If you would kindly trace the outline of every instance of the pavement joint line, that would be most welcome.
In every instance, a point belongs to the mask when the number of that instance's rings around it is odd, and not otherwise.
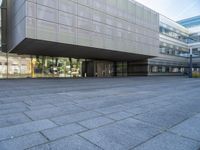
[[[77,136],[81,136],[79,137],[83,138],[88,141],[88,140],[78,134],[84,133],[84,131],[80,132],[79,132],[69,135],[60,137],[53,140],[52,140],[48,139],[48,136],[47,138],[46,136],[42,134],[44,136],[49,140],[48,141],[41,144],[38,144],[38,145],[27,148],[28,149],[35,147],[40,146],[47,144],[51,144],[50,143],[58,141],[63,139],[66,138],[72,137],[76,135]],[[90,143],[96,146],[97,146],[97,145],[89,141]],[[41,132],[44,131],[43,129]],[[27,135],[29,135],[28,133]]]
[[[85,110],[86,111],[92,111],[92,109],[88,109],[84,107],[77,105],[79,104],[73,104],[76,106],[80,108]]]
[[[28,104],[25,99],[23,102],[24,103],[29,106],[31,107],[33,105]]]
[[[200,140],[199,140],[192,138],[179,134],[169,130],[168,131],[166,131],[170,133],[178,136],[181,137],[195,141],[199,143],[200,143]]]
[[[60,139],[72,136],[77,135],[81,133],[83,133],[89,130],[90,129],[85,128],[87,127],[82,126],[85,130],[75,133],[65,136],[60,137],[55,139],[56,142],[57,139]],[[40,131],[42,135],[44,135],[48,140],[48,141],[52,142],[50,141],[55,141],[53,140],[51,140],[42,133],[44,131],[52,129],[61,127],[70,125],[77,124],[77,123],[69,123],[71,124],[62,125],[51,128],[50,128]],[[80,124],[78,124],[78,125],[79,125]]]
[[[1,140],[0,139],[0,143],[4,141],[6,141],[18,138],[26,136],[33,134],[39,133],[39,131],[35,131],[37,132],[32,132],[18,136],[15,136]]]
[[[139,146],[144,144],[145,143],[146,143],[151,140],[160,135],[164,133],[165,132],[160,132],[162,133],[159,133],[155,135],[144,141],[128,149],[128,150],[132,150],[136,148],[136,147],[140,147]]]
[[[112,120],[113,122],[108,123],[91,129],[88,129],[89,132],[90,130],[94,130],[105,126],[111,125],[117,123],[117,122],[120,122],[116,120]],[[88,128],[82,125],[83,127]],[[87,120],[83,120],[83,121],[87,121]],[[83,133],[87,131],[83,131]],[[80,124],[79,122],[76,123]],[[110,118],[107,118],[107,119],[110,119]],[[97,117],[98,118],[98,117]],[[121,120],[120,120],[121,121]],[[81,121],[80,122],[81,122]]]
[[[58,126],[62,126],[63,125],[59,124],[52,120],[52,118],[47,119],[49,120]]]
[[[143,114],[148,113],[152,111],[153,111],[155,110],[151,110],[143,112],[136,114],[135,114],[132,112],[128,110],[125,110],[126,112],[131,113],[134,115],[132,116],[137,116]],[[162,106],[162,108],[157,108],[159,109],[163,109],[173,104],[169,104],[169,105]],[[136,107],[133,108],[135,108],[142,107],[140,106]],[[145,106],[146,106],[146,105],[142,105]],[[150,104],[146,104],[148,105]]]
[[[26,117],[32,121],[36,121],[34,120],[30,117],[24,112],[22,112]]]
[[[78,122],[75,122],[75,124],[77,124],[82,127],[87,129],[87,131],[92,130],[87,127],[83,125]]]
[[[139,121],[147,124],[152,126],[152,127],[160,129],[160,130],[165,131],[167,129],[165,128],[164,128],[156,124],[152,123],[148,121],[141,120],[137,118],[133,118],[135,117],[133,115],[131,118]]]
[[[102,150],[105,150],[103,148],[94,143],[93,143],[89,140],[83,136],[82,136],[79,134],[78,136],[82,138],[90,143],[94,145]]]
[[[100,112],[95,109],[94,109],[89,110],[100,114],[103,115],[101,116],[106,115],[104,113]]]
[[[50,102],[49,104],[53,105],[55,107],[59,107],[57,106],[53,103]]]
[[[63,125],[65,125],[70,124],[83,121],[85,120],[94,119],[94,118],[102,116],[100,113],[99,116],[90,117],[86,119],[82,119],[84,120],[80,119],[82,120],[71,122]],[[50,121],[54,122],[52,119],[59,117],[64,117],[69,115],[73,115],[71,114],[64,114],[66,115],[62,115],[55,117],[49,118]],[[61,126],[64,124],[59,124],[57,125]],[[76,114],[83,113],[81,112],[77,113],[74,114]],[[88,111],[84,111],[82,112],[86,112]]]
[[[39,132],[47,141],[51,141],[50,140],[47,136],[44,136],[46,135],[41,132],[43,131],[39,131]]]

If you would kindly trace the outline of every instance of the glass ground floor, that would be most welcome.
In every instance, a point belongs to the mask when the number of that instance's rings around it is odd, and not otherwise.
[[[41,77],[45,78],[58,77],[64,77],[62,78],[69,77],[75,78],[82,77],[104,77],[123,76],[146,75],[160,74],[161,73],[164,75],[169,73],[177,75],[177,73],[181,74],[185,74],[187,70],[187,66],[168,65],[156,64],[148,64],[148,60],[144,60],[140,62],[114,61],[96,60],[86,59],[82,59],[58,57],[40,56],[34,56],[20,55],[12,54],[0,53],[0,78],[37,78]],[[198,67],[193,69],[200,71]]]
[[[98,60],[83,59],[69,58],[59,57],[37,56],[18,55],[14,54],[10,54],[0,53],[0,78],[24,78],[28,77],[32,78],[45,77],[75,77],[73,78],[82,77],[102,77],[123,76],[127,76],[127,63],[125,62],[118,62]]]

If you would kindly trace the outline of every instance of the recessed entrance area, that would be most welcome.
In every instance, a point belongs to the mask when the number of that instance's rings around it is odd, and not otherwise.
[[[9,53],[7,56],[6,53],[0,53],[0,78],[28,78],[26,77],[33,78],[49,78],[53,77],[60,78],[68,78],[73,77],[71,78],[86,77],[99,77],[128,76],[137,75],[138,68],[137,61],[117,61],[88,59],[65,57],[54,57],[37,55],[18,55]],[[139,72],[143,72],[140,69]],[[146,66],[149,64],[145,64]]]

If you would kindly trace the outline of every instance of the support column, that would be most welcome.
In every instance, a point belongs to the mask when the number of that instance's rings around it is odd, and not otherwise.
[[[192,61],[192,48],[190,48],[190,56],[189,69],[189,78],[192,78],[192,70],[193,66]]]

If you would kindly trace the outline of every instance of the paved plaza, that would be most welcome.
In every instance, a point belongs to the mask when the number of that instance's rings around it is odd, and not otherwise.
[[[186,77],[134,77],[130,78],[101,78],[71,79],[22,79],[0,80],[1,89],[0,90],[0,150],[21,150],[25,149],[32,150],[199,150],[200,146],[200,79],[189,79]]]

